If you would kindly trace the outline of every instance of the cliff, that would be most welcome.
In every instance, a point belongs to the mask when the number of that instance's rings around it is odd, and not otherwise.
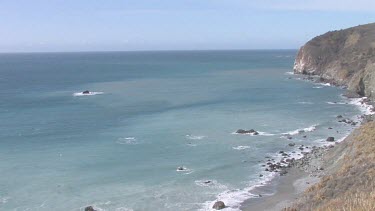
[[[314,38],[305,44],[299,51],[296,58],[294,68],[294,74],[318,75],[323,80],[341,86],[346,86],[348,90],[356,93],[362,96],[366,96],[375,99],[375,23],[358,26],[342,30],[329,32]]]

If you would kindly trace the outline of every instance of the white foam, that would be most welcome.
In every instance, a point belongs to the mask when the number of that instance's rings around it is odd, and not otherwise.
[[[134,145],[139,143],[135,137],[127,137],[123,138],[118,138],[118,141],[117,139],[116,143],[121,144],[123,144]]]
[[[324,86],[331,86],[331,84],[329,83],[318,83],[319,85]]]
[[[200,210],[204,211],[213,210],[212,207],[216,201],[223,201],[227,207],[222,210],[231,211],[239,211],[240,209],[241,203],[250,198],[260,197],[259,196],[251,193],[251,191],[258,187],[264,186],[267,183],[273,179],[276,174],[276,173],[272,172],[268,172],[270,173],[264,175],[263,178],[258,181],[256,185],[254,185],[247,187],[243,189],[227,190],[217,195],[216,200],[214,201],[207,201],[205,202]]]
[[[294,72],[285,72],[286,75],[294,75]]]
[[[249,149],[252,147],[248,146],[239,146],[235,147],[231,147],[236,150],[242,150]]]
[[[316,89],[320,89],[324,87],[322,86],[315,86],[312,88]]]
[[[373,108],[374,108],[373,106],[365,103],[363,101],[367,99],[367,97],[363,97],[361,98],[355,98],[350,100],[349,103],[349,104],[356,105],[362,113],[366,115],[370,115],[375,114],[375,112],[373,112]]]
[[[187,168],[184,166],[181,167],[184,169],[181,169],[177,168],[176,171],[179,172],[186,172],[183,174],[190,174],[194,172],[192,169]]]
[[[92,96],[97,95],[104,94],[104,92],[90,92],[87,94],[82,93],[84,92],[75,92],[77,93],[73,93],[73,96],[79,97],[80,96]]]
[[[315,131],[317,126],[319,125],[315,124],[309,127],[298,129],[284,133],[281,134],[283,135],[295,135],[306,132],[310,132]]]
[[[195,140],[200,140],[205,138],[207,136],[196,136],[188,134],[187,136],[186,134],[186,138],[188,139]]]
[[[308,105],[315,104],[313,102],[309,102],[301,101],[303,102],[298,102],[298,104],[310,104]]]

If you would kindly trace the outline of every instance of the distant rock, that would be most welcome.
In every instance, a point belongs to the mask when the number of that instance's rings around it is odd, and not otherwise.
[[[289,143],[288,145],[292,147],[295,146],[295,143]]]
[[[219,201],[215,202],[215,203],[212,208],[218,210],[224,209],[226,207],[224,203],[225,202]]]
[[[82,94],[90,94],[90,91],[86,90],[87,91],[83,91]]]
[[[97,211],[91,206],[89,206],[85,208],[85,211]]]
[[[334,142],[335,141],[334,137],[329,137],[325,140],[328,142]]]
[[[258,135],[259,133],[253,129],[247,130],[241,129],[239,129],[235,132],[238,134],[249,134]]]

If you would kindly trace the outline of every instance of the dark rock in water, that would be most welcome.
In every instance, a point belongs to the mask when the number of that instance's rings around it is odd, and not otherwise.
[[[224,203],[225,202],[219,201],[215,202],[215,203],[212,208],[218,210],[224,209],[226,207]]]
[[[343,116],[341,115],[339,115],[335,118],[343,118]]]
[[[246,132],[246,130],[240,129],[239,128],[236,132],[236,133],[241,134],[245,134]]]
[[[304,137],[303,135],[303,138],[307,138],[306,134]]]
[[[238,134],[251,134],[252,133],[254,135],[258,135],[259,133],[253,129],[247,130],[241,129],[239,129],[235,132]]]
[[[91,93],[87,90],[82,92],[84,94],[89,94]]]
[[[285,176],[283,175],[287,174],[287,170],[283,169],[280,171],[280,176]]]
[[[334,142],[334,140],[335,142],[334,137],[329,137],[325,140],[328,142]]]
[[[295,146],[295,143],[289,143],[288,145],[292,147]]]
[[[186,169],[182,166],[181,166],[177,168],[178,171],[182,171]]]
[[[210,184],[212,182],[209,180],[203,182],[206,184]]]
[[[85,208],[85,211],[97,211],[91,206],[89,206]]]
[[[331,127],[327,128],[330,129],[334,129]]]
[[[259,177],[263,177],[262,173],[261,175],[260,173]]]

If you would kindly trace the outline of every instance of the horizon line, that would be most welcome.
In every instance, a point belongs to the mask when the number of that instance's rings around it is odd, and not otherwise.
[[[96,50],[98,51],[93,50],[93,51],[89,50],[77,51],[18,51],[0,52],[0,54],[35,54],[54,53],[112,53],[119,52],[117,53],[126,52],[174,52],[195,51],[271,51],[280,50],[278,51],[298,50],[298,48],[277,48],[273,49],[269,48],[261,49],[262,48],[258,49],[179,49],[173,50],[169,49],[151,50]]]

